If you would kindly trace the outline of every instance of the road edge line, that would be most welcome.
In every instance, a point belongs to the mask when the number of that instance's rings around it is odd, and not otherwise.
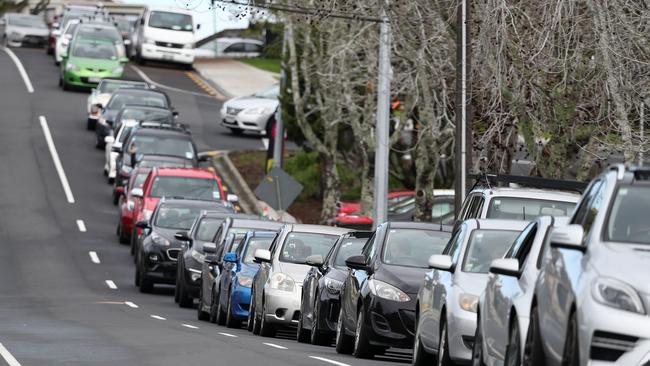
[[[44,116],[39,116],[40,123],[44,133],[47,144],[60,180],[63,187],[64,192],[66,196],[68,203],[76,203],[73,195],[67,178],[53,140],[47,121]]]
[[[0,344],[0,355],[2,356],[9,366],[22,366],[17,360],[5,347],[1,342]]]
[[[34,89],[30,79],[22,63],[15,53],[8,48],[3,46],[3,48],[6,54],[11,58],[18,70],[22,78],[28,92],[30,93],[34,93]]]

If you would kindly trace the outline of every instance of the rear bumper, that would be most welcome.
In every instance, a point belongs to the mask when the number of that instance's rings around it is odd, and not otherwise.
[[[89,88],[96,87],[98,84],[100,79],[105,78],[111,77],[116,78],[121,78],[123,74],[113,74],[109,72],[98,73],[80,72],[75,72],[67,71],[63,73],[63,78],[66,83],[70,85],[81,87]]]

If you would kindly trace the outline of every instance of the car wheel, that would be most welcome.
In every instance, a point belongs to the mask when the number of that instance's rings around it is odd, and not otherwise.
[[[367,329],[365,325],[365,313],[362,308],[358,313],[357,320],[357,325],[355,335],[353,355],[357,358],[370,358],[374,357],[373,347],[369,343],[368,334]]]
[[[265,308],[263,303],[262,305],[261,322],[260,326],[260,330],[259,334],[263,337],[275,337],[276,331],[275,327],[266,320],[266,316],[265,315],[266,313]]]
[[[336,352],[340,354],[348,354],[352,353],[352,342],[351,344],[352,337],[346,334],[346,330],[343,321],[343,309],[339,310],[339,315],[337,323],[336,336]]]
[[[485,366],[483,355],[483,337],[481,324],[480,317],[480,313],[477,320],[477,325],[475,333],[474,345],[472,351],[472,366]]]
[[[154,285],[152,280],[148,278],[145,271],[142,268],[141,262],[138,266],[139,269],[140,267],[139,274],[139,288],[140,292],[144,293],[148,293],[152,292],[153,288]]]
[[[61,81],[61,86],[64,91],[69,91],[70,89],[70,87],[68,83],[63,79]]]
[[[128,244],[130,240],[130,238],[122,227],[121,223],[118,223],[118,226],[117,231],[118,229],[119,243],[122,244]]]
[[[254,294],[252,298],[253,304],[253,327],[252,332],[255,336],[260,334],[261,324],[261,320],[259,316],[258,315],[257,307],[255,304],[255,296]]]
[[[318,327],[319,321],[320,308],[319,301],[317,300],[313,307],[312,325],[310,334],[310,338],[311,344],[316,345],[321,345],[323,346],[331,344],[331,336],[322,332]]]
[[[420,326],[418,326],[416,321],[417,330],[416,328],[416,333],[414,337],[414,345],[413,352],[412,365],[417,366],[432,365],[435,361],[435,357],[431,354],[426,351],[422,344],[421,337]]]
[[[302,305],[301,306],[300,313],[299,317],[297,330],[296,335],[297,341],[300,343],[309,343],[311,339],[310,334],[310,332],[306,329],[304,329],[304,324],[303,320],[304,314],[304,309]]]
[[[226,312],[226,326],[229,328],[240,328],[241,326],[241,321],[235,318],[232,308],[232,298],[230,294],[229,295],[227,300],[228,304]]]
[[[518,325],[516,318],[512,320],[509,333],[509,340],[508,345],[506,349],[505,360],[505,366],[521,366],[521,348],[520,333]]]
[[[217,302],[217,324],[222,326],[225,325],[226,317],[225,311],[223,309],[221,305],[221,297],[220,293],[219,293],[216,298]]]
[[[229,128],[232,134],[237,135],[241,135],[243,132],[243,130],[239,128]]]
[[[209,321],[212,323],[216,323],[217,319],[217,302],[216,293],[215,289],[213,289],[210,304]]]
[[[450,357],[449,352],[447,325],[446,320],[443,319],[443,323],[442,328],[440,334],[440,341],[438,354],[437,361],[437,366],[453,366],[454,364]]]
[[[529,327],[524,348],[523,365],[526,366],[542,366],[546,365],[545,356],[543,349],[539,325],[539,315],[537,307],[533,307],[531,314]]]
[[[577,321],[575,312],[570,316],[567,332],[562,360],[562,366],[578,366],[580,357],[579,356],[578,329]]]
[[[113,205],[117,206],[119,202],[120,196],[114,189],[112,196]]]
[[[197,309],[197,319],[200,321],[207,321],[209,318],[209,313],[203,311],[203,297],[202,286],[199,290],[199,301]]]
[[[136,287],[139,287],[140,285],[140,273],[139,266],[136,266],[134,279],[134,283]]]
[[[135,261],[135,241],[137,240],[136,237],[137,231],[136,233],[135,226],[131,231],[130,246],[130,250],[131,254],[134,258],[134,263]]]
[[[247,325],[246,327],[249,332],[253,332],[254,314],[254,295],[252,292],[251,295],[249,306],[247,321]]]
[[[182,308],[191,308],[193,305],[193,298],[188,294],[183,277],[182,272],[184,269],[179,267],[176,287],[178,296],[178,305]]]

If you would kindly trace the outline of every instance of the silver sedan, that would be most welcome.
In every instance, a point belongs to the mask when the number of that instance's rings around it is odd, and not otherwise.
[[[474,338],[476,327],[476,313],[479,296],[484,290],[488,277],[488,271],[492,260],[503,257],[518,235],[528,224],[524,221],[495,220],[483,219],[471,219],[463,222],[457,230],[442,254],[432,256],[429,260],[429,266],[434,269],[425,275],[424,283],[419,292],[416,311],[417,323],[414,348],[414,364],[421,365],[430,363],[433,359],[433,354],[438,353],[438,365],[450,365],[455,361],[466,362],[471,359]]]

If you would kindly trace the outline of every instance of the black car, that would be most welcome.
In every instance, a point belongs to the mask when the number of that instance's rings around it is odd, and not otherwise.
[[[304,279],[302,288],[301,307],[297,336],[299,342],[309,341],[315,345],[329,345],[336,331],[336,325],[340,308],[340,291],[348,274],[348,269],[344,261],[349,257],[360,254],[363,247],[371,236],[373,232],[359,231],[342,235],[329,253],[324,259],[320,256],[308,257],[307,262],[312,267]]]
[[[96,135],[96,146],[102,149],[105,145],[104,137],[108,136],[113,128],[116,117],[123,107],[128,106],[146,106],[163,108],[172,111],[171,101],[167,95],[161,91],[150,89],[124,88],[115,91],[106,105],[102,109],[99,118],[95,127]]]
[[[139,122],[153,122],[165,125],[173,125],[175,121],[174,113],[166,108],[160,107],[133,105],[125,105],[117,114],[113,122],[113,129],[117,129],[123,121],[131,120]]]
[[[175,293],[175,301],[182,307],[191,307],[193,304],[193,300],[199,296],[201,280],[201,271],[205,256],[203,249],[204,243],[211,243],[214,239],[217,232],[223,223],[228,217],[237,218],[248,218],[252,217],[257,218],[257,216],[242,214],[235,214],[228,212],[222,211],[220,212],[207,212],[199,216],[188,232],[182,232],[178,234],[187,244],[182,247],[182,252],[179,258],[177,269],[177,275]]]
[[[214,323],[218,321],[222,326],[225,321],[225,317],[218,319],[217,315],[219,311],[223,314],[225,309],[218,309],[219,286],[219,277],[223,268],[223,257],[225,253],[236,251],[244,236],[247,232],[252,230],[267,231],[278,231],[283,225],[283,223],[274,221],[260,220],[259,217],[244,218],[228,217],[222,224],[215,235],[214,246],[205,244],[204,249],[206,255],[210,255],[210,261],[204,261],[202,268],[202,281],[199,299],[198,316],[200,320],[207,318]]]
[[[346,265],[351,268],[341,290],[341,308],[337,324],[336,341],[336,350],[340,353],[352,353],[358,358],[370,358],[390,347],[403,348],[412,348],[415,328],[415,310],[418,291],[425,273],[429,271],[428,259],[432,254],[441,254],[451,235],[451,229],[437,224],[405,222],[387,222],[378,227],[373,235],[363,247],[362,254],[353,256],[346,260]]]
[[[433,200],[432,211],[432,217],[431,222],[446,225],[453,225],[455,217],[454,212],[455,203],[453,195],[435,195]],[[408,221],[414,221],[415,207],[416,206],[415,197],[413,196],[403,201],[388,208],[387,215],[388,221],[399,221],[403,222]]]
[[[234,213],[231,208],[222,202],[216,201],[209,201],[161,198],[149,221],[139,221],[135,226],[146,230],[144,240],[138,240],[138,246],[135,251],[135,262],[136,266],[135,277],[135,283],[139,288],[141,292],[151,292],[155,284],[175,284],[178,258],[181,253],[184,238],[182,233],[188,230],[202,211],[219,211],[229,213]]]

